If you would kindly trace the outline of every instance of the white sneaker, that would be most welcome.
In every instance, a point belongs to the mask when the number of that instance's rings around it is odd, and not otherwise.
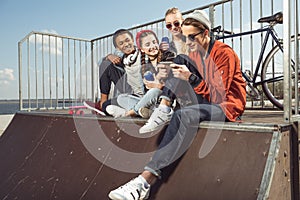
[[[106,112],[113,116],[115,118],[117,118],[124,117],[126,113],[126,110],[118,106],[114,105],[108,105],[106,108]]]
[[[157,109],[156,107],[154,111],[144,126],[139,129],[139,133],[141,134],[146,133],[157,130],[166,124],[170,121],[172,116],[174,112],[173,109],[168,113],[163,112],[159,107]]]
[[[144,181],[143,180],[144,178],[139,175],[139,176],[135,178],[129,182],[124,185],[121,186],[116,189],[111,191],[108,196],[109,196],[110,199],[115,200],[141,200],[148,199],[150,190],[150,185]]]

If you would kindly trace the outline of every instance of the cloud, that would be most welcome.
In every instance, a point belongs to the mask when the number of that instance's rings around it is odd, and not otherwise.
[[[14,81],[15,79],[14,74],[14,70],[9,68],[3,68],[5,69],[0,69],[0,84],[3,85],[9,85],[11,81]]]
[[[33,35],[29,38],[30,43],[34,44],[36,40],[36,43],[40,46],[38,47],[40,51],[49,52],[52,54],[62,55],[62,39],[58,37],[50,36],[51,35],[58,35],[58,33],[54,30],[49,30],[45,29],[40,31],[43,33],[45,33],[46,34],[42,36],[41,34]],[[48,34],[50,35],[47,35]]]
[[[50,30],[45,29],[41,30],[41,32],[54,34],[57,35],[58,35],[57,31],[56,31],[52,29]]]

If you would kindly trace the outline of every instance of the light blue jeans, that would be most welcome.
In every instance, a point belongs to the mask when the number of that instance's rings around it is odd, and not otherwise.
[[[118,105],[125,109],[126,111],[133,110],[134,110],[135,113],[138,114],[138,110],[143,107],[151,108],[151,107],[157,103],[157,100],[160,95],[162,92],[163,91],[157,88],[151,88],[151,89],[147,91],[145,95],[143,97],[139,97],[131,94],[121,94],[117,97],[117,101]]]

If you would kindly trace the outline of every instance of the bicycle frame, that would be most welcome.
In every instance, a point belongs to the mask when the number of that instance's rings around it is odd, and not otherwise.
[[[274,29],[273,30],[273,25],[269,25],[269,26],[260,29],[233,34],[229,35],[217,36],[216,39],[218,40],[231,38],[248,35],[259,33],[266,32],[261,49],[255,69],[252,80],[243,72],[242,71],[243,76],[246,80],[248,83],[252,83],[254,87],[263,83],[262,81],[258,82],[256,82],[257,77],[259,72],[260,67],[262,64],[263,58],[266,48],[270,35],[278,46],[280,46],[281,51],[283,51],[280,40],[277,35]]]

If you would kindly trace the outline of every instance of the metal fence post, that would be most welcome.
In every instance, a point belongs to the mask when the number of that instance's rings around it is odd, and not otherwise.
[[[96,96],[99,96],[96,94],[94,94],[94,78],[95,80],[94,71],[94,41],[91,41],[91,45],[90,43],[91,47],[91,78],[92,76],[91,81],[91,87],[92,101],[95,101],[96,100]]]
[[[283,28],[284,33],[283,34],[283,43],[284,51],[283,56],[284,56],[283,60],[284,72],[284,100],[284,120],[289,123],[291,118],[291,96],[292,98],[290,86],[291,86],[291,81],[290,76],[291,78],[291,72],[290,68],[291,64],[291,58],[290,54],[291,50],[290,45],[290,35],[291,37],[290,30],[290,0],[287,0],[283,1],[283,13],[285,13],[283,20],[284,27]]]

